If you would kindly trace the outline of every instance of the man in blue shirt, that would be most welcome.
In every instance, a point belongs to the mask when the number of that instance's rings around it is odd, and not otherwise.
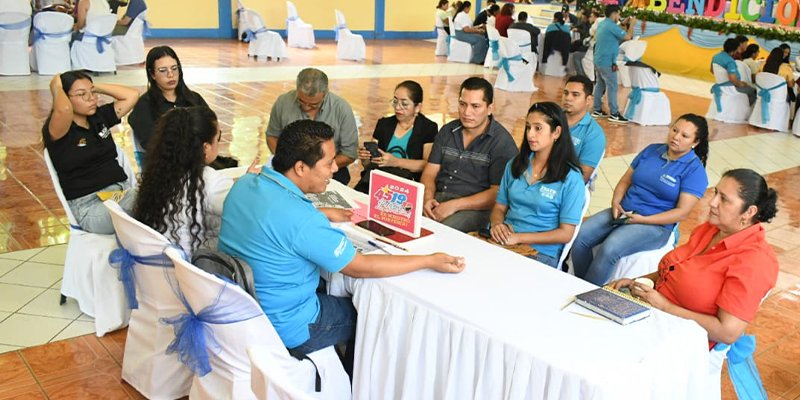
[[[596,41],[594,52],[594,62],[596,73],[596,84],[594,92],[594,109],[592,116],[596,118],[609,118],[609,122],[624,124],[629,121],[619,113],[617,94],[618,86],[616,61],[619,53],[619,44],[623,41],[632,39],[633,28],[636,21],[634,17],[629,17],[627,31],[617,25],[620,18],[620,9],[618,5],[608,5],[605,9],[605,19],[600,22],[595,35]],[[602,98],[608,89],[608,102],[610,115],[605,113],[602,109]]]
[[[126,12],[122,18],[118,21],[112,34],[115,35],[124,35],[127,31],[131,23],[138,15],[147,10],[147,6],[144,0],[130,0],[127,6]]]
[[[604,132],[600,125],[588,114],[588,107],[593,99],[592,93],[593,84],[586,76],[576,75],[568,78],[563,91],[561,106],[567,117],[571,137],[579,160],[584,182],[588,183],[602,159],[605,152],[606,140]]]
[[[323,192],[338,168],[332,128],[325,123],[309,120],[301,120],[289,124],[282,131],[272,163],[273,169],[264,166],[259,174],[247,174],[236,181],[225,201],[219,241],[219,250],[244,259],[253,269],[255,288],[259,303],[286,347],[307,354],[332,345],[353,340],[355,330],[356,312],[350,299],[316,293],[320,277],[320,268],[354,277],[380,277],[402,274],[429,267],[440,272],[460,272],[464,267],[464,259],[441,253],[420,256],[360,255],[342,231],[331,226],[330,222],[348,222],[352,212],[339,209],[317,210],[304,194]]]
[[[728,38],[723,45],[723,50],[713,56],[711,62],[710,69],[713,75],[713,65],[715,64],[725,69],[728,75],[728,81],[735,87],[738,92],[747,94],[750,105],[752,106],[756,100],[756,91],[754,87],[742,80],[736,62],[733,57],[739,47],[740,42],[734,38]]]

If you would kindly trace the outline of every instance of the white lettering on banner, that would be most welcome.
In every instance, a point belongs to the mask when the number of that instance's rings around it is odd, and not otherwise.
[[[677,180],[673,177],[667,174],[662,174],[660,178],[660,181],[665,184],[671,187],[675,187],[677,183]]]
[[[334,256],[337,258],[341,256],[345,249],[347,244],[347,242],[344,237],[342,237],[339,244],[335,250],[334,251]]]
[[[557,193],[558,192],[554,189],[542,186],[540,189],[540,194],[541,196],[549,199],[552,200],[556,197]]]

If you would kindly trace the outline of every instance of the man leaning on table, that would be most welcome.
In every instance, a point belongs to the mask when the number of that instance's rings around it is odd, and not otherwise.
[[[427,268],[440,272],[457,273],[464,269],[464,258],[438,253],[420,256],[366,255],[359,254],[342,231],[332,226],[330,222],[348,222],[352,212],[338,209],[317,210],[304,194],[324,192],[337,169],[333,130],[325,123],[302,119],[283,128],[272,163],[274,169],[264,166],[259,174],[247,174],[237,180],[225,200],[219,242],[219,250],[244,259],[253,268],[254,284],[259,303],[286,347],[307,354],[338,343],[352,342],[355,334],[356,311],[350,299],[317,293],[320,277],[320,268],[358,278],[392,276]],[[352,346],[348,346],[345,368],[352,370]]]
[[[476,231],[487,225],[506,163],[517,154],[518,149],[509,132],[492,117],[493,105],[493,86],[483,78],[470,77],[461,84],[459,99],[459,119],[444,125],[437,135],[426,166],[421,177],[421,182],[425,185],[424,212],[426,216],[463,232]]]

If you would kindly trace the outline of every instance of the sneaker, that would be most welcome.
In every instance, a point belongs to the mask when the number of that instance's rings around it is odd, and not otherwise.
[[[619,113],[617,113],[612,115],[608,118],[609,122],[619,124],[627,124],[629,121]]]
[[[610,115],[601,110],[596,110],[592,112],[591,116],[596,119],[602,119],[610,117],[608,116]]]

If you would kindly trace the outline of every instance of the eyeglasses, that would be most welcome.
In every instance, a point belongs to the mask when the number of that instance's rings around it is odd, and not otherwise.
[[[322,103],[323,103],[324,99],[318,102],[310,103],[304,101],[297,97],[296,100],[304,109],[313,110],[320,108]]]
[[[156,69],[156,72],[162,75],[167,75],[170,71],[173,75],[179,73],[179,67],[178,65],[174,65],[170,67],[161,67]]]
[[[398,107],[401,109],[405,110],[414,106],[414,103],[409,101],[403,100],[399,100],[395,98],[391,100],[390,99],[390,104],[394,107]]]
[[[92,99],[96,97],[97,93],[93,91],[81,91],[76,93],[69,95],[69,97],[79,97],[83,100],[87,102],[91,101]]]

